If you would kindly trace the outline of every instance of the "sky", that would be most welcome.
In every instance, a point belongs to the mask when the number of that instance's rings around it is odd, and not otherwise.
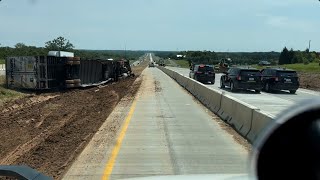
[[[78,49],[120,50],[125,48],[129,50],[160,50],[164,51],[205,50],[221,52],[281,51],[284,46],[295,49],[304,50],[308,47],[309,40],[311,40],[311,51],[320,51],[320,2],[316,0],[245,0],[238,1],[231,0],[1,0],[0,5],[0,46],[13,46],[17,43],[21,42],[27,45],[44,46],[46,42],[60,36],[67,38]]]

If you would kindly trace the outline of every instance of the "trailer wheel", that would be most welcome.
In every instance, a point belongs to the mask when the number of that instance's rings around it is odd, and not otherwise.
[[[66,84],[66,88],[74,88],[75,86],[75,84]]]
[[[73,65],[80,65],[80,61],[73,61]]]
[[[75,79],[73,80],[75,84],[80,83],[81,83],[81,80],[79,79]]]
[[[75,82],[74,87],[81,87],[81,83],[76,83]]]
[[[65,63],[68,65],[73,65],[74,61],[71,61],[69,60]]]
[[[80,61],[80,57],[67,57],[68,61]]]
[[[75,79],[71,80],[66,80],[65,83],[68,84],[72,84],[81,83],[81,80],[79,79]]]

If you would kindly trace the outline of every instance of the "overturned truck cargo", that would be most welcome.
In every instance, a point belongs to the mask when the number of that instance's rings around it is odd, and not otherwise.
[[[17,89],[31,89],[35,90],[58,89],[81,87],[96,86],[114,80],[116,81],[125,73],[131,76],[132,72],[129,63],[125,60],[116,61],[104,60],[82,60],[78,57],[66,57],[44,56],[30,56],[26,57],[10,57],[6,59],[6,82],[8,88]]]

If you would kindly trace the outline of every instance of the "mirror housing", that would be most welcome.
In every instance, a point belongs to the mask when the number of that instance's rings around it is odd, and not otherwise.
[[[284,112],[267,127],[254,144],[254,149],[251,162],[251,167],[256,178],[260,180],[269,179],[320,179],[320,107],[320,99],[311,99],[295,106]]]

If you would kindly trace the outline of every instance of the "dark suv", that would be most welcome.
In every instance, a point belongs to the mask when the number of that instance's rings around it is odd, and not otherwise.
[[[231,68],[225,73],[226,74],[221,76],[220,82],[220,86],[221,88],[225,88],[225,86],[229,86],[231,90],[231,91],[235,92],[238,89],[245,89],[243,90],[251,89],[255,90],[259,94],[263,87],[261,80],[261,74],[259,70],[251,68]]]
[[[273,90],[289,90],[290,94],[295,94],[296,92],[299,87],[299,83],[298,76],[296,72],[296,71],[284,69],[282,68],[266,68],[268,69],[264,69],[261,71],[262,75],[262,81],[264,86],[264,90],[267,92],[271,92]]]
[[[194,79],[200,82],[205,83],[209,83],[214,84],[215,82],[215,74],[213,65],[193,65],[190,69],[189,77]]]

